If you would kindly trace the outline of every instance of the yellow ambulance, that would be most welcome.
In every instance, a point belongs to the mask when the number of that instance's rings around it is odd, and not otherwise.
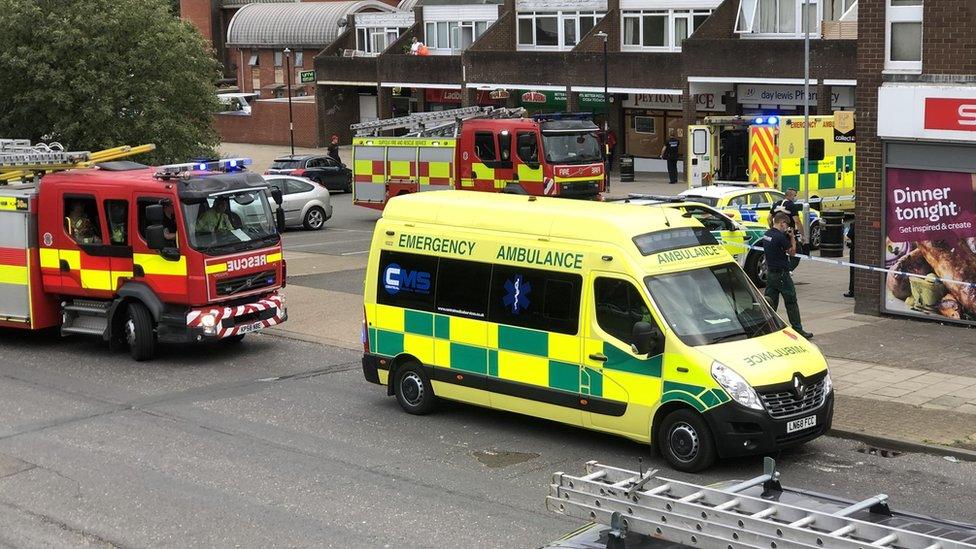
[[[840,110],[835,115],[809,116],[809,157],[808,170],[804,169],[804,140],[806,125],[803,116],[722,116],[706,117],[702,124],[688,126],[687,148],[689,163],[687,174],[689,188],[720,184],[738,184],[783,191],[795,189],[805,197],[805,185],[809,182],[809,197],[823,199],[826,208],[853,209],[855,189],[855,132],[853,112]]]
[[[364,285],[363,370],[368,381],[386,386],[405,411],[416,415],[430,412],[440,398],[526,414],[655,444],[672,467],[689,472],[704,469],[716,458],[768,452],[814,439],[830,429],[834,399],[826,362],[819,350],[786,325],[771,309],[735,261],[699,222],[671,209],[515,195],[452,191],[420,193],[391,199],[375,228]]]

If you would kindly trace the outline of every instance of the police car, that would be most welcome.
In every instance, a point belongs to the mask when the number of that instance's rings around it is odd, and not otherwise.
[[[714,185],[692,188],[679,193],[678,197],[686,201],[702,203],[718,209],[736,221],[748,221],[757,222],[767,228],[771,204],[785,199],[785,194],[778,190],[768,188],[746,187],[727,185]],[[811,208],[808,219],[811,223],[810,243],[813,250],[818,249],[820,245],[823,225],[819,212]]]

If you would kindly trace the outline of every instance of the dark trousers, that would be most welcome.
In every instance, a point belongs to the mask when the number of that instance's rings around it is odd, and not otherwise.
[[[855,268],[850,266],[849,283],[849,293],[852,294],[854,293],[854,284]],[[849,262],[852,263],[854,262],[854,244],[855,243],[851,242],[850,247],[850,251]]]
[[[796,330],[802,332],[803,331],[796,295],[795,287],[789,271],[776,271],[770,270],[767,274],[767,284],[764,294],[771,307],[776,311],[778,307],[780,294],[783,297],[789,321],[792,327]]]
[[[678,179],[677,166],[678,168],[678,160],[669,158],[667,161],[669,180],[671,184],[677,183]]]

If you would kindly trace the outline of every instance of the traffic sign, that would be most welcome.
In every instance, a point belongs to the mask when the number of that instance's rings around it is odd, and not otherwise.
[[[304,84],[309,83],[315,83],[315,70],[309,70],[307,71],[300,71],[300,82]]]

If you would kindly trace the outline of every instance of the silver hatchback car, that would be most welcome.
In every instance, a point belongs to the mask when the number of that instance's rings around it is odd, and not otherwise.
[[[284,210],[286,227],[303,227],[309,230],[319,230],[323,228],[326,221],[332,217],[333,209],[329,191],[323,186],[303,177],[280,175],[265,175],[264,178],[269,185],[281,190],[283,200],[281,206]]]

